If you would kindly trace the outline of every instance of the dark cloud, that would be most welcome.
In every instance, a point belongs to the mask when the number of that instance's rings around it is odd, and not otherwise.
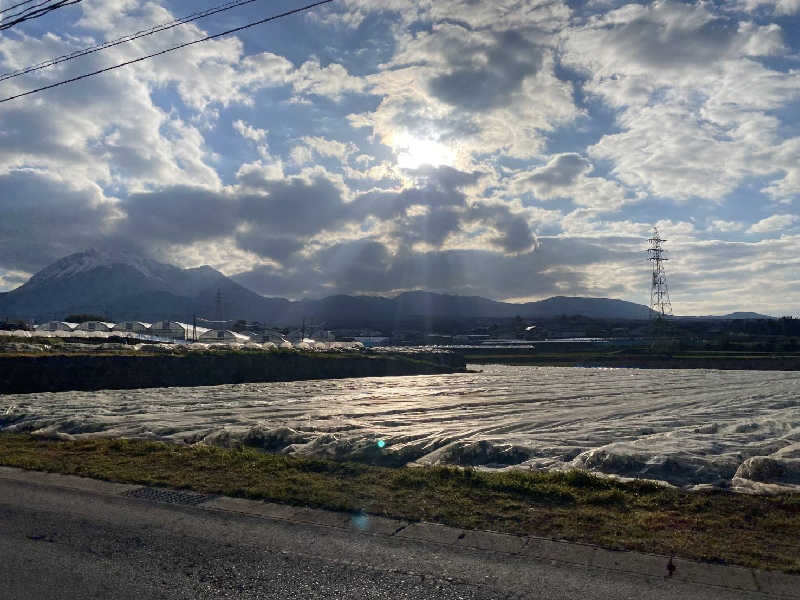
[[[0,177],[0,268],[32,272],[55,260],[80,249],[103,245],[106,240],[106,233],[116,213],[112,205],[103,201],[98,189],[74,190],[62,182],[34,171],[15,171]]]
[[[297,177],[286,180],[270,181],[262,187],[263,195],[249,195],[242,198],[240,213],[242,220],[264,231],[277,234],[313,235],[324,230],[338,225],[353,217],[351,207],[343,201],[340,188],[323,175],[315,175],[309,180]]]
[[[491,241],[508,253],[526,252],[537,242],[527,222],[520,216],[513,216],[499,224],[502,233]]]
[[[499,235],[491,241],[506,253],[528,251],[535,243],[535,237],[523,215],[515,215],[504,205],[469,204],[467,195],[460,189],[475,184],[482,175],[476,172],[468,173],[448,167],[426,168],[410,172],[418,178],[418,187],[406,189],[398,193],[370,192],[359,197],[352,205],[354,214],[375,216],[381,220],[393,220],[393,236],[406,245],[423,242],[436,247],[441,246],[451,234],[459,232],[465,224],[480,222],[497,230]],[[423,214],[407,215],[408,208],[418,205],[427,209]]]
[[[117,232],[121,238],[144,248],[149,248],[155,245],[183,244],[234,236],[239,247],[266,257],[283,260],[302,247],[305,240],[324,229],[337,227],[353,217],[352,207],[343,202],[339,187],[323,176],[317,176],[309,180],[298,178],[276,181],[263,181],[259,193],[235,194],[181,186],[158,191],[132,195],[121,205],[128,217],[120,223]]]
[[[409,188],[401,192],[398,196],[401,202],[407,206],[418,205],[433,207],[448,207],[461,206],[465,204],[466,196],[461,192],[451,189],[441,188],[427,185],[423,187]]]
[[[353,213],[360,215],[370,215],[383,219],[402,217],[410,206],[419,205],[433,208],[438,207],[465,207],[467,198],[460,188],[475,184],[482,175],[477,172],[466,172],[445,166],[440,167],[426,167],[415,170],[409,170],[409,174],[417,179],[417,186],[405,189],[400,192],[368,192],[358,197],[352,204]]]
[[[441,190],[457,190],[470,185],[477,183],[481,176],[481,172],[469,172],[461,171],[452,167],[446,166],[433,167],[429,166],[425,166],[418,169],[409,171],[410,174],[424,179],[428,187],[435,188]]]
[[[703,9],[676,2],[663,2],[651,8],[638,18],[613,28],[609,34],[609,40],[625,55],[638,62],[654,68],[666,68],[686,66],[692,67],[715,61],[725,56],[734,46],[738,33],[738,25],[735,21],[721,18],[707,19],[693,18],[689,12]]]
[[[460,189],[477,182],[482,174],[476,172],[468,173],[449,167],[427,167],[408,172],[417,179],[417,186],[393,193],[381,192],[369,192],[358,197],[351,205],[353,214],[363,217],[370,216],[393,221],[393,235],[407,246],[421,241],[434,246],[442,245],[449,235],[460,230],[467,210],[467,195]],[[427,210],[422,214],[407,216],[407,210],[414,206],[420,206]]]
[[[311,271],[281,269],[269,265],[257,266],[252,270],[233,276],[234,280],[250,289],[269,297],[282,297],[299,298],[320,293],[319,278],[313,275]]]
[[[240,283],[268,296],[320,297],[338,293],[364,293],[387,294],[405,290],[419,289],[468,295],[472,294],[495,298],[555,295],[559,294],[580,295],[589,293],[589,286],[581,272],[573,267],[598,264],[612,260],[628,261],[641,259],[638,254],[621,253],[585,240],[566,240],[558,238],[547,238],[542,240],[535,250],[511,255],[485,250],[460,250],[415,252],[403,247],[394,253],[377,241],[363,240],[341,243],[321,250],[309,257],[295,256],[287,268],[262,267],[234,276]]]
[[[387,248],[381,243],[370,240],[358,240],[339,244],[323,249],[317,253],[315,261],[323,275],[331,277],[330,283],[338,290],[347,290],[358,289],[367,284],[365,290],[385,289],[389,282],[390,277],[388,272],[391,266],[392,257]]]
[[[421,267],[407,249],[421,242],[437,248],[468,225],[480,223],[498,233],[491,242],[504,253],[525,253],[536,245],[534,235],[523,216],[514,214],[505,206],[470,203],[462,188],[475,183],[481,175],[445,167],[422,169],[414,173],[420,186],[393,193],[370,193],[345,203],[339,186],[324,175],[267,182],[258,190],[238,194],[183,186],[133,194],[116,206],[103,202],[97,190],[94,194],[73,192],[53,180],[27,171],[4,177],[0,182],[6,193],[1,200],[6,218],[0,226],[4,261],[0,267],[34,271],[67,254],[90,247],[133,249],[151,257],[167,247],[232,237],[239,248],[279,262],[284,269],[258,271],[259,290],[267,284],[281,293],[318,292],[324,280],[328,289],[391,289],[401,280],[415,281],[422,286],[416,268],[429,269],[441,264],[435,279],[441,287],[449,280],[443,265],[453,257]],[[392,256],[382,244],[369,240],[330,246],[311,257],[297,255],[315,234],[362,221],[369,216],[391,223],[390,234],[403,250]],[[423,207],[418,214],[407,210],[414,205]]]
[[[17,159],[24,156],[45,156],[50,159],[69,164],[75,163],[83,159],[83,155],[75,152],[69,145],[70,137],[64,126],[63,121],[61,124],[50,115],[42,118],[41,110],[34,107],[15,107],[3,110],[0,122],[0,157],[7,159]]]
[[[537,170],[526,179],[545,191],[549,191],[556,188],[569,186],[575,182],[581,174],[590,172],[593,167],[591,162],[579,154],[573,153],[564,153],[556,156],[549,161],[547,165]]]
[[[506,205],[484,205],[478,204],[472,206],[465,217],[466,222],[480,222],[491,226],[500,234],[491,240],[497,247],[508,253],[516,253],[529,251],[536,243],[536,239],[528,223],[522,215],[512,213]]]
[[[254,229],[244,233],[237,233],[235,239],[238,247],[256,254],[282,262],[288,258],[294,253],[303,248],[305,244],[303,240],[294,236],[272,236],[264,233],[258,229]]]
[[[237,200],[225,194],[197,188],[178,186],[155,192],[133,194],[125,200],[122,206],[127,214],[127,219],[121,223],[119,232],[122,236],[146,246],[152,244],[187,244],[202,240],[207,240],[225,236],[231,233],[239,221]]]
[[[508,104],[513,93],[519,90],[524,79],[538,71],[542,63],[542,50],[518,31],[510,30],[494,34],[493,44],[489,46],[466,46],[456,43],[446,50],[451,67],[450,72],[436,77],[430,81],[429,87],[432,94],[448,104],[471,111],[482,111]]]
[[[423,242],[438,247],[442,245],[450,234],[460,230],[462,214],[453,210],[437,208],[426,214],[414,217],[398,225],[396,230],[399,236],[407,243]]]
[[[482,174],[464,172],[448,167],[428,168],[412,172],[419,185],[396,192],[372,192],[361,195],[352,202],[345,202],[339,185],[321,173],[308,178],[296,177],[284,180],[262,180],[257,191],[249,186],[246,193],[235,194],[185,187],[176,187],[154,192],[131,195],[122,205],[127,215],[118,228],[119,237],[144,248],[232,237],[240,248],[283,263],[304,246],[314,236],[324,231],[334,231],[347,224],[358,223],[369,217],[391,222],[393,235],[402,245],[412,245],[421,241],[437,248],[466,224],[482,220],[499,232],[493,243],[505,252],[522,252],[531,248],[535,240],[529,226],[521,216],[512,214],[506,206],[470,205],[462,188],[476,183]],[[408,214],[409,207],[423,206],[421,214]]]
[[[354,213],[364,217],[369,216],[373,216],[383,219],[391,219],[404,215],[409,206],[413,204],[404,193],[377,191],[370,191],[359,196],[352,204],[352,209]]]

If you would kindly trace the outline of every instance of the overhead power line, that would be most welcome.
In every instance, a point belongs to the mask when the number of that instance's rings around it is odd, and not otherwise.
[[[8,7],[1,9],[0,10],[0,14],[7,12],[16,8],[30,3],[35,1],[37,0],[25,0],[23,1]]]
[[[321,0],[311,4],[262,19],[209,36],[181,44],[150,54],[78,76],[0,99],[0,103],[4,103],[39,92],[84,79],[113,70],[150,59],[173,51],[228,35],[262,24],[309,10],[318,6],[332,2],[334,0]]]
[[[63,7],[75,4],[82,2],[82,0],[46,0],[7,16],[0,22],[0,30],[5,30],[25,21],[41,17],[48,13]]]
[[[231,0],[224,4],[190,14],[178,19],[164,23],[109,41],[46,60],[40,63],[0,75],[0,82],[43,69],[71,60],[94,53],[164,31],[198,20],[202,18],[243,6],[260,0]]]

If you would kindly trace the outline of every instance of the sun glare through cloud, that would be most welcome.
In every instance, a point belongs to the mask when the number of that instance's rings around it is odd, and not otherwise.
[[[433,167],[447,166],[452,167],[456,164],[456,153],[451,147],[433,139],[420,137],[405,132],[395,137],[393,145],[397,156],[396,163],[399,168],[413,170],[426,166]]]

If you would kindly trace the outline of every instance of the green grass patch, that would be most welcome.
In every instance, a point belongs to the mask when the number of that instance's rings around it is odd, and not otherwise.
[[[23,435],[0,434],[0,465],[79,475],[111,481],[189,489],[201,492],[346,511],[358,511],[398,518],[436,522],[453,526],[594,543],[610,548],[635,550],[800,573],[800,494],[764,497],[718,492],[686,492],[644,481],[625,483],[580,471],[552,472],[518,470],[498,472],[442,467],[420,468],[390,468],[264,453],[253,449],[227,449],[203,446],[186,446],[146,441],[102,438],[73,441],[46,441]]]

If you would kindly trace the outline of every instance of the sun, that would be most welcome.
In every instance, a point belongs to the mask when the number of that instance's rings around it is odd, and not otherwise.
[[[424,166],[454,166],[456,155],[452,148],[433,139],[428,139],[405,133],[395,136],[393,145],[397,156],[397,166],[402,169],[418,169]]]

